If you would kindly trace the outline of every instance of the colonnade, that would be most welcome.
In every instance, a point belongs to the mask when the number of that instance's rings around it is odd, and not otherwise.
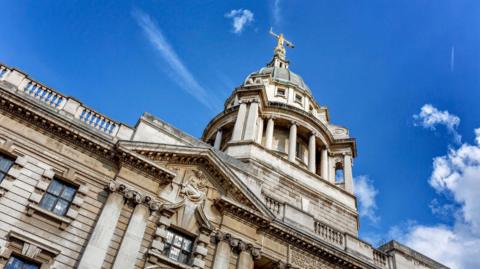
[[[258,116],[259,111],[258,101],[254,99],[249,101],[240,101],[239,107],[231,139],[232,142],[241,141],[250,141],[261,144],[264,136],[264,147],[269,150],[273,150],[273,142],[275,126],[275,118],[271,116],[265,119]],[[317,174],[318,169],[319,171],[319,176],[328,181],[335,183],[335,173],[336,165],[329,153],[329,151],[325,145],[317,145],[317,133],[313,131],[309,134],[308,143],[308,161],[307,165],[309,172]],[[294,163],[296,159],[298,131],[298,123],[291,120],[289,128],[288,160]],[[343,154],[343,158],[341,161],[344,172],[344,184],[346,191],[353,192],[352,165],[351,155],[347,154]],[[215,136],[214,148],[220,151],[223,137],[223,133],[222,129],[218,129]],[[317,152],[319,150],[320,162],[317,159]],[[264,132],[264,120],[266,122],[265,135]],[[317,169],[318,164],[321,166]]]

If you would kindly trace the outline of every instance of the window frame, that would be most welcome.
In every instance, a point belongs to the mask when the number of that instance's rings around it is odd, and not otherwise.
[[[38,204],[39,207],[57,215],[63,217],[65,217],[68,211],[72,205],[73,201],[78,193],[78,186],[67,181],[61,179],[57,177],[53,177],[48,187],[43,194],[42,198]],[[47,196],[54,197],[55,201],[49,208],[45,207],[43,204]],[[55,212],[57,205],[60,201],[67,202],[67,206],[64,208],[62,213]],[[68,188],[75,190],[72,195],[70,201],[63,197],[64,191]],[[51,187],[57,182],[61,185],[61,190],[58,195],[51,191]]]
[[[32,261],[32,260],[16,254],[11,254],[6,263],[4,268],[7,269],[18,269],[16,268],[23,269],[29,269],[33,267],[24,267],[27,265],[32,266],[32,265],[37,267],[34,269],[41,269],[42,265],[41,263],[36,261]],[[20,260],[19,261],[23,264],[19,267],[9,267],[9,263],[14,259]]]
[[[303,103],[303,96],[301,94],[297,93],[295,93],[294,100],[295,102],[302,105]]]
[[[285,98],[287,95],[287,89],[283,88],[278,88],[277,86],[276,92],[276,96],[283,97]],[[283,91],[283,94],[280,94],[280,91]]]
[[[194,257],[194,248],[196,244],[196,237],[190,235],[170,227],[165,230],[166,234],[165,235],[164,248],[162,254],[167,258],[173,261],[183,264],[187,265],[191,265]],[[172,248],[179,249],[179,254],[177,259],[170,257],[171,252]],[[183,244],[185,239],[190,241],[189,251],[183,249]],[[182,239],[181,246],[179,247],[174,245],[174,241],[177,236]],[[187,256],[185,262],[180,259],[181,253]],[[172,238],[168,243],[168,233],[174,234]]]
[[[0,153],[0,162],[3,160],[1,159],[8,160],[11,162],[8,166],[8,168],[4,171],[0,169],[0,184],[7,176],[9,171],[13,166],[15,163],[15,159],[13,158],[9,155],[5,154],[1,152]]]

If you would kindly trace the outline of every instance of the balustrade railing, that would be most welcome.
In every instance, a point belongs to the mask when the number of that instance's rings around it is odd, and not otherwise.
[[[120,124],[109,118],[95,111],[84,106],[79,102],[37,82],[30,79],[21,73],[4,65],[0,64],[0,79],[7,81],[15,85],[18,89],[18,91],[28,96],[32,99],[49,107],[58,111],[63,110],[63,113],[68,113],[84,124],[106,134],[113,136],[117,134]]]
[[[319,221],[315,221],[314,225],[314,230],[317,235],[321,238],[328,242],[335,244],[335,245],[343,247],[344,243],[345,240],[344,235],[342,232],[338,231],[331,227]]]
[[[276,216],[281,217],[281,216],[283,212],[283,203],[280,202],[268,196],[265,196],[265,199],[267,208],[271,210]]]
[[[33,81],[29,81],[24,88],[19,90],[23,90],[23,92],[31,97],[36,99],[41,102],[47,105],[56,109],[61,109],[66,101],[66,97],[44,86]]]
[[[115,135],[115,131],[118,129],[118,124],[112,120],[92,110],[85,107],[81,106],[78,111],[76,117],[77,118],[84,123],[100,131],[111,135]]]
[[[373,259],[374,263],[381,266],[382,267],[386,267],[387,263],[387,258],[386,254],[376,249],[373,249]]]

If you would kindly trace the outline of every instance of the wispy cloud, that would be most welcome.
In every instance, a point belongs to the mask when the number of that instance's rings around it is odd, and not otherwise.
[[[279,27],[281,22],[281,13],[280,0],[273,0],[272,9],[272,13],[274,25],[275,27]]]
[[[241,34],[246,26],[250,24],[254,21],[254,13],[247,9],[235,9],[237,10],[232,10],[225,14],[226,19],[227,18],[232,19],[233,32],[236,34]]]
[[[135,9],[132,13],[137,23],[142,30],[148,40],[161,57],[167,64],[170,70],[169,74],[173,77],[174,81],[186,92],[212,111],[218,110],[217,102],[213,101],[211,97],[207,92],[199,83],[181,60],[156,23],[149,15],[140,10]]]
[[[450,71],[452,72],[454,71],[455,57],[455,48],[453,45],[451,48],[450,67]]]
[[[460,143],[461,141],[461,135],[457,132],[457,128],[460,122],[460,118],[458,116],[451,114],[447,111],[441,111],[437,109],[437,108],[430,104],[425,104],[421,109],[420,113],[413,115],[414,121],[414,126],[421,126],[426,129],[435,130],[437,126],[442,125],[446,127],[449,132],[453,135],[455,142]]]
[[[363,176],[358,176],[354,178],[355,186],[355,193],[359,202],[359,213],[361,217],[366,217],[373,223],[377,223],[380,219],[376,212],[377,207],[376,202],[376,197],[378,193],[377,189],[373,185],[372,181],[369,177],[362,175]]]

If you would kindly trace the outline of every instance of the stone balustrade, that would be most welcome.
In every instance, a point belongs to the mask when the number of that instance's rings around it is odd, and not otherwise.
[[[22,83],[26,83],[25,87],[18,90],[22,90],[25,94],[37,100],[42,103],[46,104],[51,107],[57,109],[62,109],[66,102],[67,98],[59,93],[54,91],[53,90],[38,83],[30,80],[26,80]]]
[[[324,240],[337,246],[342,248],[344,247],[345,237],[343,233],[321,222],[317,220],[314,223],[314,230],[316,235],[317,235]]]
[[[276,216],[281,217],[283,214],[283,203],[280,202],[275,199],[268,196],[265,196],[265,200],[267,208],[271,210]]]
[[[16,93],[22,94],[30,99],[47,106],[62,115],[68,116],[77,120],[82,124],[109,136],[121,139],[129,139],[133,133],[133,129],[123,124],[117,122],[91,109],[74,99],[70,97],[65,96],[58,92],[38,82],[31,79],[25,74],[17,70],[4,65],[0,64],[0,81],[6,81],[16,87]]]
[[[382,267],[386,267],[387,265],[387,255],[381,251],[377,250],[378,249],[373,249],[373,258],[374,264],[378,265]]]
[[[88,125],[106,134],[115,135],[118,128],[118,124],[114,121],[84,106],[80,106],[76,115],[76,118]]]

